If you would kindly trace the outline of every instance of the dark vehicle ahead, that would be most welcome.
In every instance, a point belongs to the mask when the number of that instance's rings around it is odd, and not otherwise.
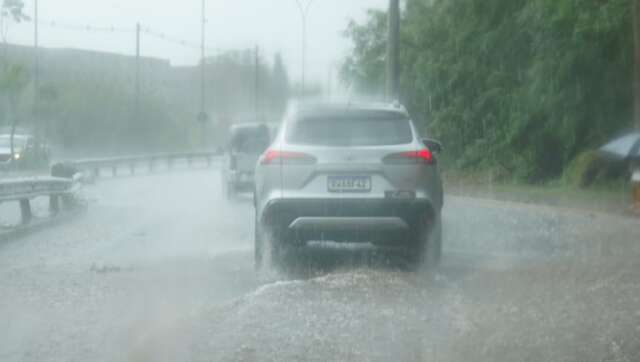
[[[49,163],[49,147],[44,143],[37,140],[34,136],[26,134],[16,134],[13,138],[13,153],[12,150],[12,142],[10,134],[0,134],[0,168],[5,169],[30,169],[47,167]]]
[[[443,191],[436,158],[441,146],[435,141],[421,139],[404,107],[394,104],[346,104],[301,104],[290,109],[274,142],[259,160],[256,170],[256,229],[255,252],[256,266],[261,267],[265,253],[269,252],[272,261],[279,262],[287,247],[313,241],[392,243],[406,247],[418,266],[424,261],[431,266],[437,265],[441,254],[441,211],[443,204]]]
[[[247,124],[241,124],[232,126],[229,133],[229,140],[227,152],[227,161],[222,174],[222,181],[227,197],[233,197],[237,192],[248,191],[253,191],[254,187],[254,172],[255,166],[260,156],[269,145],[271,141],[271,133],[269,127],[265,124],[249,123]]]

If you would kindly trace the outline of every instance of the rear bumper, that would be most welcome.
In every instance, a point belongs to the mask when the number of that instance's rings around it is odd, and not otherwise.
[[[410,226],[421,216],[436,211],[431,200],[422,198],[406,200],[380,198],[372,199],[365,199],[328,198],[324,199],[273,199],[266,202],[260,214],[261,221],[277,221],[290,227],[297,218],[306,218],[305,222],[301,221],[298,225],[320,224],[333,225],[348,225],[353,224],[356,228],[361,225],[368,226],[377,220],[387,224],[399,225],[398,220]],[[396,220],[388,223],[388,218]],[[364,221],[368,219],[373,221]]]
[[[312,231],[316,230],[329,231],[344,231],[363,230],[383,232],[395,231],[397,232],[406,231],[410,228],[405,221],[398,217],[299,217],[292,221],[288,228],[297,231]]]
[[[433,208],[430,200],[426,199],[399,200],[391,199],[344,199],[273,199],[267,202],[259,217],[260,222],[269,225],[284,228],[287,232],[286,239],[301,242],[313,240],[324,240],[358,242],[378,242],[399,241],[405,240],[420,219],[437,211]]]

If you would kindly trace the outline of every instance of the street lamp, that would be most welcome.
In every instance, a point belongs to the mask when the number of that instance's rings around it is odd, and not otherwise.
[[[34,125],[36,129],[36,134],[40,137],[48,137],[48,126],[43,135],[42,132],[38,111],[39,113],[39,107],[40,99],[39,95],[40,89],[39,54],[39,5],[38,0],[35,0],[34,5],[34,100],[33,109]]]
[[[198,116],[198,120],[203,124],[207,121],[208,117],[205,108],[205,93],[206,89],[205,80],[205,60],[206,62],[205,47],[206,23],[207,22],[206,15],[206,1],[202,0],[201,3],[201,53],[200,76],[201,85],[200,94],[200,112]]]
[[[307,21],[308,13],[311,6],[314,0],[306,0],[306,4],[303,0],[296,0],[296,4],[297,4],[300,11],[302,23],[302,78],[301,76],[302,82],[301,86],[302,88],[302,94],[305,90],[306,54],[306,43]]]

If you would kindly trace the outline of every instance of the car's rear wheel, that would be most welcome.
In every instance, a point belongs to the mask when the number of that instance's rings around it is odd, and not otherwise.
[[[236,187],[236,186],[233,182],[227,181],[226,188],[226,195],[227,199],[231,200],[235,198],[237,192]]]
[[[256,218],[254,225],[254,261],[255,269],[258,270],[262,269],[263,263],[263,249],[262,232],[259,223]]]
[[[234,197],[236,192],[234,184],[228,179],[228,175],[225,171],[221,172],[221,181],[223,192],[223,193],[228,200],[232,200]]]
[[[285,251],[284,231],[281,227],[265,224],[256,220],[255,226],[254,249],[254,262],[256,270],[260,270],[266,267],[282,267]]]
[[[410,237],[408,252],[410,261],[414,267],[419,267],[424,266],[430,269],[435,268],[440,264],[442,252],[442,222],[440,214],[438,214],[422,217],[418,222]]]

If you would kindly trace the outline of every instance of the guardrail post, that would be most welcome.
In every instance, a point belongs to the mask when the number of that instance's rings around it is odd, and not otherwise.
[[[209,167],[210,169],[211,165],[211,157],[209,156],[205,156],[206,158],[207,167]]]
[[[112,166],[112,176],[115,177],[117,176],[117,166]]]
[[[150,158],[149,163],[149,171],[151,174],[154,170],[154,159],[152,158]]]
[[[131,175],[135,175],[135,163],[131,163],[130,166],[130,173]]]
[[[22,224],[28,224],[31,220],[33,216],[29,199],[23,199],[19,201],[20,203],[21,214]]]
[[[169,170],[171,170],[173,165],[173,159],[170,155],[167,159],[167,166]]]
[[[188,167],[191,168],[192,164],[192,159],[190,156],[188,157],[187,158]]]
[[[98,167],[94,168],[93,173],[94,178],[99,178],[100,176],[100,169],[101,168]]]
[[[60,210],[60,196],[58,195],[51,195],[49,201],[49,208],[51,213],[53,214],[57,214]]]

